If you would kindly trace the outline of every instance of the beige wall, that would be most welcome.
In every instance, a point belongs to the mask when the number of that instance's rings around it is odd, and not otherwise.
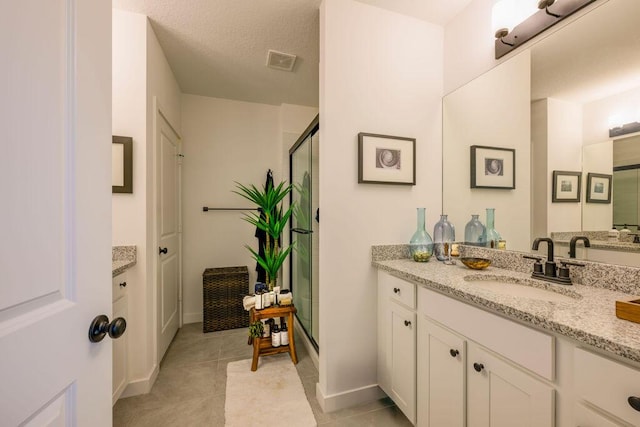
[[[155,280],[155,251],[147,248],[153,248],[154,224],[152,219],[154,214],[153,193],[154,184],[153,167],[153,124],[154,120],[153,101],[155,96],[164,107],[171,123],[179,132],[180,126],[180,90],[145,15],[113,9],[113,134],[133,137],[133,194],[114,194],[112,206],[112,241],[114,245],[137,245],[137,264],[127,273],[132,286],[128,287],[129,303],[128,325],[129,347],[128,371],[130,383],[123,396],[147,392],[152,384],[154,374],[157,370],[153,292]]]
[[[183,142],[183,259],[183,306],[185,323],[202,322],[202,273],[207,267],[247,266],[250,273],[249,285],[251,289],[256,280],[255,263],[244,245],[257,246],[254,227],[242,220],[244,213],[236,211],[203,212],[201,207],[240,207],[251,206],[250,202],[233,193],[236,181],[246,185],[263,186],[268,168],[274,171],[274,182],[288,181],[288,149],[317,114],[317,109],[291,105],[277,106],[190,95],[184,94],[182,98]]]
[[[464,227],[473,214],[479,214],[482,223],[486,225],[486,208],[495,208],[495,228],[507,242],[507,249],[526,250],[530,247],[531,190],[530,159],[530,53],[524,50],[510,61],[500,65],[446,96],[443,102],[443,166],[446,173],[443,182],[443,211],[457,228],[456,239],[464,240]],[[498,189],[470,188],[470,147],[473,145],[515,149],[515,189]]]
[[[378,395],[376,368],[376,276],[370,260],[371,245],[408,242],[415,230],[417,207],[426,207],[429,228],[437,221],[441,208],[441,108],[442,86],[442,28],[422,21],[350,0],[325,0],[321,6],[320,115],[320,204],[322,212],[320,227],[320,348],[318,398],[328,411],[370,399]],[[416,138],[417,186],[358,184],[357,135],[359,131]]]

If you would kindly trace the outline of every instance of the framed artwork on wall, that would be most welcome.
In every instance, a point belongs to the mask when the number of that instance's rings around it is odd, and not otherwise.
[[[375,183],[382,184],[415,185],[416,181],[415,162],[416,139],[411,138],[365,133],[358,133],[358,183]]]
[[[580,202],[581,196],[581,172],[565,171],[553,171],[553,181],[552,202]]]
[[[112,193],[132,193],[132,137],[112,136]]]
[[[476,188],[507,189],[515,189],[515,149],[472,145],[470,148],[470,188]]]
[[[611,197],[612,175],[595,173],[588,173],[587,178],[587,190],[586,203],[611,203]]]

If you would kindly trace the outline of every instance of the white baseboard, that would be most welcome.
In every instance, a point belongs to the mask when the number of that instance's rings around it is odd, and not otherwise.
[[[201,312],[193,312],[189,313],[184,313],[183,316],[183,324],[198,323],[203,322],[203,313]]]
[[[325,396],[322,391],[318,382],[316,385],[316,398],[323,412],[332,412],[362,404],[380,399],[387,395],[381,390],[377,384],[374,384],[356,389],[354,389],[339,393]]]
[[[124,398],[149,393],[157,378],[159,371],[159,366],[156,364],[149,375],[145,378],[130,381],[121,395],[120,398]]]

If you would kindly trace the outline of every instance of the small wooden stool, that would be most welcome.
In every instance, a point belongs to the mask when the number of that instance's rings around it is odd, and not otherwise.
[[[263,319],[281,317],[287,317],[289,344],[276,347],[271,347],[271,337],[265,338],[253,338],[253,355],[251,371],[256,371],[259,357],[276,354],[284,352],[289,352],[293,363],[297,365],[298,361],[295,348],[294,335],[294,314],[298,310],[292,305],[284,306],[272,306],[264,309],[258,310],[251,308],[250,313],[250,323]]]

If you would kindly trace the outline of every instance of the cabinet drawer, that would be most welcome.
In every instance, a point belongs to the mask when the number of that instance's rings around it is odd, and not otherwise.
[[[574,354],[574,367],[575,391],[579,397],[633,425],[640,425],[640,411],[632,408],[628,401],[630,396],[640,397],[640,371],[606,358],[578,348]]]
[[[127,287],[127,274],[128,273],[124,272],[112,278],[112,301],[114,302],[121,298],[121,297],[125,295]]]
[[[382,289],[385,294],[384,297],[388,297],[412,309],[416,309],[416,285],[412,283],[391,275],[383,271],[378,271],[378,281],[382,286],[378,289]]]

